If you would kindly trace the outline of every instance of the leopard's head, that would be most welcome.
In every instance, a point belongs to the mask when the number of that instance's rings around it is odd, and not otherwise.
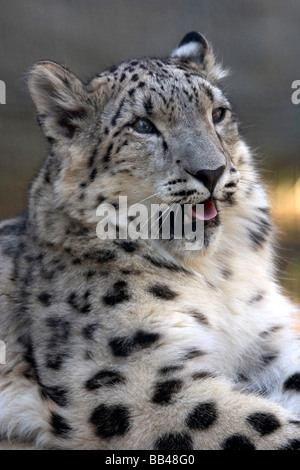
[[[53,188],[49,202],[52,211],[57,210],[84,225],[92,227],[100,220],[95,211],[100,204],[111,204],[117,209],[121,196],[127,196],[127,206],[140,203],[147,207],[150,217],[152,204],[176,205],[177,215],[182,217],[182,227],[189,223],[193,226],[199,220],[204,228],[204,246],[209,246],[217,236],[222,226],[222,212],[224,208],[234,210],[234,198],[238,195],[240,175],[238,168],[245,146],[240,140],[236,120],[229,103],[216,82],[225,75],[222,69],[215,61],[211,46],[203,36],[197,33],[189,33],[184,37],[179,46],[170,56],[164,59],[138,59],[122,63],[100,74],[85,84],[64,67],[53,62],[39,62],[32,68],[29,78],[29,87],[38,112],[38,120],[51,145],[51,151],[39,178],[39,195],[43,192],[40,182]],[[177,252],[185,248],[184,240],[176,240],[171,228],[170,240],[162,242]],[[151,228],[151,218],[146,224]],[[195,209],[200,203],[200,211]],[[120,217],[117,224],[123,223]],[[182,210],[187,203],[186,212]]]

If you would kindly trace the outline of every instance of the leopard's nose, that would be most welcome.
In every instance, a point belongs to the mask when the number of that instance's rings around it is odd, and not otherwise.
[[[192,173],[186,170],[187,172],[199,181],[208,189],[210,193],[214,193],[213,192],[220,177],[225,169],[225,165],[223,165],[214,170],[204,169],[199,171],[195,173]]]

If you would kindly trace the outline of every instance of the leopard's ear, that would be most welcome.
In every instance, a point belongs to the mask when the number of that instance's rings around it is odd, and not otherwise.
[[[196,65],[208,78],[211,82],[215,82],[227,75],[227,71],[223,70],[219,64],[216,64],[214,53],[210,44],[202,34],[195,32],[190,32],[184,36],[179,45],[172,53],[171,57],[183,59]]]
[[[47,137],[54,140],[58,138],[72,139],[77,131],[84,127],[89,114],[91,113],[91,107],[88,106],[87,93],[83,84],[77,77],[66,68],[54,62],[47,61],[43,61],[35,64],[30,71],[28,79],[29,89],[33,100],[36,106],[38,115],[38,121]]]

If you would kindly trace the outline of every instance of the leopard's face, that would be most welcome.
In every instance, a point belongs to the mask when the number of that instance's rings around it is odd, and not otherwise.
[[[117,185],[112,179],[112,187],[122,188],[120,194],[128,196],[129,204],[135,204],[141,201],[148,207],[152,204],[166,204],[170,206],[190,204],[194,215],[196,204],[203,204],[206,245],[219,226],[220,222],[219,212],[222,208],[222,204],[227,204],[237,190],[239,174],[234,163],[235,147],[238,137],[237,127],[228,102],[220,90],[200,74],[179,68],[176,60],[172,59],[164,62],[152,60],[138,62],[127,78],[123,80],[118,97],[108,104],[103,114],[102,127],[109,130],[107,143],[111,148],[111,155],[107,167],[108,172],[118,179]],[[116,87],[118,87],[124,68],[123,64],[117,72]],[[177,244],[173,238],[172,245]]]
[[[66,200],[72,216],[86,223],[94,221],[97,206],[101,203],[109,203],[117,207],[120,196],[126,196],[128,205],[143,203],[150,210],[151,204],[166,204],[171,207],[175,204],[182,217],[184,205],[189,204],[187,209],[188,221],[193,223],[199,218],[204,220],[206,246],[211,242],[218,231],[221,221],[222,206],[229,204],[238,188],[239,176],[237,161],[239,138],[236,122],[228,102],[221,91],[214,83],[213,66],[210,71],[198,65],[195,58],[190,61],[182,54],[183,45],[166,60],[144,59],[121,64],[95,78],[86,87],[69,72],[54,63],[37,64],[31,78],[31,90],[38,107],[44,129],[52,142],[55,155],[63,152],[69,156],[64,159],[62,171],[58,174],[55,186],[60,198]],[[182,249],[182,243],[171,236],[172,245]],[[200,216],[196,215],[196,204],[201,204],[203,211]],[[191,51],[202,45],[192,40]],[[49,95],[45,100],[45,89]],[[39,86],[44,94],[39,93]],[[51,102],[56,99],[56,106]]]

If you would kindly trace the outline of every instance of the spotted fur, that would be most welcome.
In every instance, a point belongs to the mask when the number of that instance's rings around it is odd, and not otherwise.
[[[53,62],[40,62],[34,65],[29,76],[29,88],[38,112],[38,121],[50,145],[49,156],[31,188],[28,209],[25,215],[0,223],[1,252],[0,339],[7,344],[7,364],[0,366],[0,447],[5,449],[6,439],[28,442],[28,448],[198,450],[300,449],[300,389],[299,342],[291,327],[294,309],[281,294],[274,277],[272,224],[263,185],[254,167],[251,154],[238,132],[237,121],[229,103],[217,83],[225,73],[216,62],[210,45],[199,33],[189,33],[170,57],[163,59],[140,59],[122,63],[100,74],[85,85],[67,69]],[[119,198],[128,196],[128,202],[196,204],[212,198],[219,215],[205,224],[204,244],[202,249],[186,251],[182,240],[99,240],[96,234],[98,204],[109,203],[119,212]],[[120,213],[116,234],[122,230],[122,218]]]

